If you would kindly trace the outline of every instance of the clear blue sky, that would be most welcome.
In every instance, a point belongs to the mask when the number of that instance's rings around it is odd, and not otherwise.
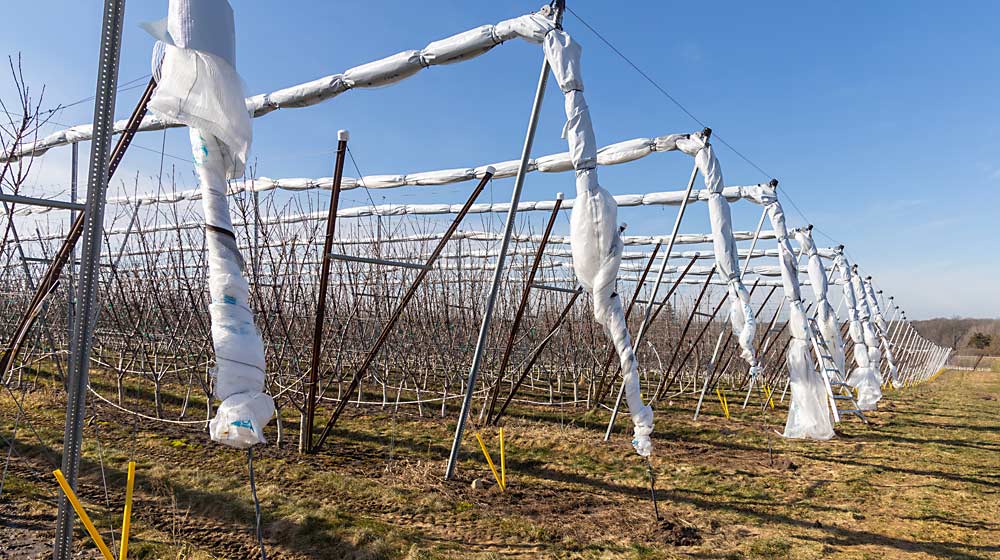
[[[946,315],[1000,317],[1000,259],[992,246],[1000,213],[1000,114],[997,110],[1000,3],[979,1],[736,2],[637,2],[624,11],[615,2],[570,0],[570,6],[726,140],[780,181],[790,226],[805,224],[789,197],[822,232],[847,245],[850,255],[915,318]],[[351,129],[352,149],[364,174],[429,170],[517,158],[542,55],[538,46],[512,41],[471,62],[429,69],[393,87],[351,92],[313,108],[283,110],[254,121],[257,175],[282,177],[330,175],[336,129]],[[238,65],[251,94],[271,90],[333,73],[473,27],[537,10],[541,1],[302,2],[294,9],[286,3],[232,0],[237,15]],[[46,108],[93,95],[102,1],[33,1],[6,5],[0,53],[22,53],[29,84],[46,86]],[[564,26],[584,46],[584,77],[599,144],[701,128],[606,47],[571,14]],[[688,157],[665,153],[632,165],[601,169],[602,183],[615,194],[682,188],[692,163]],[[120,81],[147,75],[152,41],[137,25],[165,15],[166,1],[128,1]],[[550,83],[534,154],[564,151],[562,98]],[[33,192],[62,192],[69,173],[65,148],[39,159]],[[622,210],[632,233],[668,233],[674,209]],[[718,152],[728,184],[753,184],[767,178],[721,144]],[[461,201],[464,187],[386,192],[386,202]],[[192,187],[186,133],[174,129],[166,134],[166,149],[185,186]],[[570,176],[530,178],[524,199],[549,199],[559,190],[573,193]],[[132,150],[120,176],[155,176],[160,159],[155,153]],[[61,124],[89,122],[93,105],[85,102],[53,116]],[[737,229],[752,229],[760,212],[746,202],[733,205]],[[683,231],[707,231],[706,209],[696,205]],[[117,113],[125,118],[141,89],[121,93]],[[158,150],[163,133],[146,133],[136,143]],[[496,185],[495,198],[507,200],[511,181]],[[0,95],[9,98],[10,82],[3,76]],[[347,203],[366,200],[356,190]],[[821,247],[835,242],[817,234]],[[141,192],[155,188],[144,178]]]

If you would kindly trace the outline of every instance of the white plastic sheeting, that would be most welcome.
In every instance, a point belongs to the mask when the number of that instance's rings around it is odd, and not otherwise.
[[[754,200],[765,207],[777,238],[782,280],[789,311],[789,333],[791,338],[786,355],[791,393],[788,417],[783,435],[788,438],[804,438],[820,440],[828,440],[834,436],[833,421],[825,383],[817,372],[810,351],[812,333],[808,323],[801,296],[800,283],[798,277],[798,257],[794,252],[789,241],[783,210],[777,198],[774,185],[759,185],[755,192]]]
[[[868,320],[867,305],[864,301],[863,289],[860,288],[860,280],[854,272],[851,264],[842,250],[835,259],[835,266],[840,272],[844,301],[848,311],[849,321],[849,332],[854,345],[853,355],[856,366],[848,376],[847,383],[858,390],[857,403],[862,410],[874,410],[881,397],[880,381],[877,371],[880,355],[872,328]]]
[[[633,447],[640,456],[649,456],[652,451],[651,434],[654,426],[652,409],[642,401],[637,363],[620,298],[615,290],[623,249],[617,217],[617,203],[610,193],[599,185],[597,171],[597,144],[584,95],[580,60],[581,48],[570,36],[560,29],[553,29],[544,36],[543,47],[546,59],[565,98],[566,123],[563,133],[568,142],[570,158],[576,173],[576,197],[571,216],[571,244],[574,268],[580,284],[592,295],[595,318],[604,328],[613,341],[620,359],[626,400],[634,427]]]
[[[375,216],[392,216],[416,214],[431,215],[457,214],[465,203],[439,203],[435,204],[392,204],[368,205],[339,209],[338,218],[353,218]],[[617,206],[624,207],[653,206],[662,205],[678,206],[683,202],[685,191],[665,191],[634,194],[617,195],[613,197]],[[508,201],[494,203],[478,203],[471,205],[469,213],[506,213],[511,205]],[[555,200],[541,200],[537,201],[520,201],[517,208],[517,212],[540,211],[551,211],[555,204]],[[324,211],[284,216],[282,220],[272,219],[272,223],[277,221],[294,222],[310,220],[325,219],[328,214]],[[749,197],[749,187],[737,187],[724,188],[721,195],[730,202]],[[712,193],[706,190],[692,191],[688,198],[689,202],[707,201]],[[25,206],[14,212],[18,215],[27,215],[39,213],[38,207]],[[562,207],[565,211],[573,208],[574,199],[564,200]]]
[[[828,298],[828,278],[818,250],[813,240],[811,228],[798,228],[793,233],[801,248],[801,252],[808,260],[807,267],[816,305],[817,323],[840,375],[840,379],[832,379],[843,383],[847,375],[844,343],[840,330],[840,326],[833,308]]]
[[[881,343],[882,352],[887,364],[887,375],[896,389],[903,385],[898,378],[898,369],[892,351],[890,342],[887,337],[888,329],[888,325],[885,319],[870,277],[864,280],[864,288],[867,302],[870,310],[873,314],[874,318],[873,324],[877,335]]]
[[[694,156],[696,165],[704,180],[713,239],[713,246],[717,268],[721,278],[727,281],[730,304],[729,320],[741,349],[741,357],[750,365],[749,374],[755,381],[762,371],[755,354],[754,341],[756,330],[756,322],[754,312],[750,304],[750,295],[743,282],[740,272],[736,243],[733,236],[731,211],[726,197],[721,167],[714,153],[714,149],[703,133],[695,133],[677,141],[678,148],[686,154]]]
[[[227,199],[227,178],[242,174],[252,137],[250,119],[243,103],[242,85],[235,68],[235,41],[232,10],[226,0],[170,0],[167,22],[148,27],[167,34],[159,37],[164,42],[161,78],[148,106],[152,111],[190,127],[191,144],[202,194],[205,218],[211,303],[209,307],[214,348],[216,355],[215,394],[222,402],[210,424],[211,439],[232,447],[245,448],[265,441],[263,429],[274,413],[273,399],[264,392],[265,363],[263,343],[254,323],[248,300],[249,288],[243,274],[243,260],[237,247]]]
[[[339,74],[335,74],[268,93],[254,95],[244,100],[247,111],[256,118],[281,108],[304,107],[314,105],[355,88],[374,88],[388,85],[409,77],[428,66],[449,64],[473,58],[508,40],[520,38],[539,44],[554,25],[548,18],[540,13],[532,13],[490,25],[484,25],[431,43],[421,50],[409,50],[351,68]],[[86,123],[55,132],[35,142],[25,145],[10,154],[11,159],[40,155],[51,148],[75,142],[90,140],[92,136],[92,125]],[[188,125],[165,116],[151,114],[142,119],[139,130],[146,131]],[[115,122],[115,132],[124,131],[127,120]],[[213,39],[202,40],[202,44],[218,45],[220,41]]]

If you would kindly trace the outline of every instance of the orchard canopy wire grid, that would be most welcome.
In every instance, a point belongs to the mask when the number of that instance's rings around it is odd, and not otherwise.
[[[787,224],[779,182],[726,184],[709,129],[619,140],[599,148],[583,91],[581,49],[562,24],[563,3],[546,4],[540,11],[470,30],[323,78],[243,99],[231,47],[203,39],[232,32],[232,14],[225,0],[172,1],[148,113],[137,122],[136,132],[189,126],[200,187],[181,191],[166,182],[108,196],[97,275],[100,291],[96,318],[75,316],[75,257],[47,292],[35,295],[83,206],[2,193],[8,231],[0,248],[0,330],[5,356],[2,382],[12,390],[35,382],[32,367],[49,362],[65,377],[74,320],[94,321],[90,368],[113,381],[114,391],[90,385],[86,397],[133,414],[139,430],[156,430],[159,422],[211,430],[212,439],[234,447],[295,442],[301,452],[317,452],[344,408],[393,407],[459,421],[447,477],[451,477],[466,420],[483,427],[531,406],[610,413],[606,437],[611,437],[623,399],[631,420],[630,439],[640,456],[654,455],[655,411],[684,406],[696,417],[718,389],[741,394],[743,407],[788,402],[785,437],[823,440],[834,437],[834,424],[875,409],[885,387],[923,383],[942,367],[950,353],[918,334],[892,298],[839,246],[817,246],[809,224]],[[252,118],[310,106],[408,79],[428,67],[470,61],[515,38],[542,46],[545,61],[521,158],[435,171],[400,170],[362,177],[343,132],[334,177],[266,178],[246,166]],[[675,185],[612,196],[598,184],[598,170],[641,160],[686,156],[693,158],[690,177],[674,177]],[[550,76],[565,96],[567,152],[538,156],[530,152],[542,96]],[[92,125],[80,125],[4,147],[3,169],[94,138]],[[520,186],[539,173],[554,174],[576,189],[541,200],[520,200]],[[677,218],[654,235],[632,235],[626,222],[664,208]],[[420,203],[422,191],[444,185],[460,185],[453,202]],[[735,230],[730,205],[755,205],[761,220]],[[213,11],[184,35],[175,31],[193,6]],[[711,231],[686,230],[684,213],[707,212]],[[364,192],[371,204],[338,206],[342,192]],[[186,79],[204,96],[194,102],[175,93]],[[161,399],[165,387],[179,388],[185,402],[170,406]],[[216,65],[210,85],[188,75],[203,65]],[[208,404],[201,412],[188,407],[193,393]],[[142,396],[126,389],[131,383],[150,387]],[[327,426],[313,442],[313,419]],[[495,201],[503,196],[514,178],[511,202]],[[128,131],[128,121],[118,121],[114,131]]]

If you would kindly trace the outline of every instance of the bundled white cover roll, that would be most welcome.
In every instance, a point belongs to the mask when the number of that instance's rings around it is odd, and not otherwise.
[[[728,200],[723,194],[724,183],[720,165],[714,153],[714,149],[703,133],[694,133],[685,138],[681,138],[676,141],[677,147],[686,154],[694,156],[696,165],[704,180],[706,188],[716,266],[720,275],[728,284],[730,307],[729,319],[741,350],[741,357],[749,364],[751,379],[754,379],[763,372],[757,361],[753,344],[756,330],[756,322],[754,313],[750,303],[750,295],[742,281],[735,239],[733,235],[731,211]]]
[[[789,305],[789,333],[792,338],[785,356],[790,379],[791,399],[784,437],[828,440],[834,436],[832,416],[825,383],[817,372],[810,353],[811,332],[802,303],[797,263],[798,259],[791,247],[782,207],[777,198],[774,185],[758,185],[753,199],[765,207],[777,237],[785,296]]]
[[[828,298],[828,281],[825,269],[813,239],[811,228],[799,228],[793,232],[800,245],[802,253],[808,258],[807,268],[816,304],[818,325],[839,373],[843,377],[834,381],[844,382],[847,374],[844,342],[841,335],[840,328],[835,312]]]
[[[877,295],[872,285],[871,277],[864,279],[864,284],[866,300],[870,309],[874,316],[874,325],[876,333],[881,343],[882,350],[887,363],[888,375],[892,383],[895,388],[900,388],[902,384],[898,377],[898,368],[895,362],[890,343],[887,337],[888,329],[888,325],[885,319],[879,303]]]
[[[617,202],[598,182],[597,168],[597,147],[588,107],[584,98],[580,59],[581,47],[561,29],[552,29],[544,37],[543,45],[546,58],[565,97],[566,125],[563,132],[568,142],[570,158],[576,171],[576,200],[572,210],[570,234],[574,268],[579,282],[592,295],[595,317],[611,337],[620,358],[626,399],[634,427],[633,445],[639,455],[648,456],[652,453],[651,435],[653,428],[652,408],[642,402],[637,360],[633,349],[620,298],[614,290],[623,251],[623,245],[617,220]]]
[[[149,104],[150,110],[189,126],[193,153],[202,194],[208,255],[211,329],[216,358],[215,379],[215,396],[223,401],[210,425],[211,439],[236,448],[245,448],[264,441],[263,429],[274,413],[273,399],[264,392],[265,362],[263,344],[249,306],[249,287],[243,276],[243,260],[237,247],[227,200],[227,179],[242,173],[252,137],[250,118],[243,103],[242,83],[235,69],[235,40],[232,9],[226,0],[170,0],[167,21],[146,26],[161,42],[163,53],[161,77]]]
[[[855,290],[852,266],[841,249],[835,259],[835,265],[840,271],[843,294],[849,317],[849,333],[855,345],[853,354],[856,367],[848,376],[847,383],[858,390],[857,403],[862,410],[874,410],[881,397],[880,381],[876,369],[878,363],[871,360],[873,353],[869,347],[869,343],[875,343],[874,336],[867,336],[866,332],[871,330],[870,324],[866,330],[867,312],[862,316],[863,309],[859,300],[860,292]],[[876,347],[873,352],[879,352]]]

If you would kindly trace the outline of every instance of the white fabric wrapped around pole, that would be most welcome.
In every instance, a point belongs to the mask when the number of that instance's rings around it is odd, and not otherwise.
[[[844,299],[849,315],[849,333],[855,346],[853,354],[856,367],[848,376],[847,383],[858,390],[857,403],[862,410],[874,410],[881,397],[880,380],[875,370],[878,362],[872,363],[869,343],[875,343],[873,332],[871,337],[866,336],[864,324],[867,324],[867,315],[862,316],[862,304],[859,298],[860,292],[855,290],[852,266],[842,250],[835,259],[835,265],[840,271]],[[872,330],[869,324],[868,331]]]
[[[884,316],[870,277],[864,279],[864,287],[867,303],[874,316],[874,324],[877,335],[880,341],[883,354],[887,364],[888,376],[894,388],[900,388],[902,385],[898,378],[898,370],[888,337],[888,324]]]
[[[811,227],[795,229],[794,234],[801,247],[801,251],[808,259],[807,268],[816,304],[817,320],[821,333],[841,377],[835,381],[845,382],[847,375],[845,349],[838,320],[829,299],[827,274],[813,239]]]
[[[193,154],[202,194],[208,256],[211,330],[216,359],[214,393],[222,402],[210,424],[211,439],[236,448],[245,448],[265,441],[263,429],[274,413],[273,399],[264,392],[265,365],[264,348],[249,305],[249,287],[243,275],[243,261],[236,243],[227,197],[227,179],[242,174],[252,138],[250,117],[243,102],[242,84],[235,68],[235,41],[232,9],[226,0],[170,0],[167,21],[146,26],[159,39],[163,54],[161,78],[148,105],[153,112],[189,126]]]
[[[791,338],[786,356],[791,394],[791,402],[783,436],[789,438],[804,438],[820,440],[828,440],[834,436],[833,420],[825,382],[817,371],[810,352],[810,344],[813,336],[803,307],[798,271],[798,259],[789,242],[785,218],[773,184],[762,184],[754,192],[754,200],[765,207],[776,235],[780,254],[779,260],[784,290],[789,309],[789,331]]]
[[[868,303],[863,280],[857,272],[857,265],[853,265],[851,283],[858,306],[858,314],[869,355],[869,365],[879,384],[881,387],[881,375],[879,374],[882,355],[876,329],[872,322],[872,313]],[[879,389],[878,396],[875,402],[881,398],[881,389]]]
[[[587,104],[584,95],[580,60],[582,48],[562,29],[554,29],[544,36],[543,47],[554,76],[565,97],[566,124],[563,133],[568,143],[570,158],[576,173],[576,199],[572,210],[570,235],[574,269],[579,282],[592,295],[595,318],[604,328],[612,340],[620,359],[626,400],[634,427],[633,447],[640,456],[649,456],[652,451],[653,414],[651,407],[643,403],[638,374],[638,364],[632,345],[620,297],[615,290],[623,249],[617,217],[617,203],[610,193],[599,184],[597,170],[597,146]]]
[[[728,200],[723,196],[724,182],[720,165],[714,153],[714,149],[702,133],[695,133],[686,138],[676,140],[678,149],[695,157],[695,162],[704,180],[706,189],[716,266],[721,278],[728,282],[730,308],[729,319],[741,350],[741,356],[749,365],[751,378],[755,379],[762,372],[756,357],[754,342],[756,327],[755,315],[750,304],[750,295],[744,284],[740,273],[736,243],[733,236],[731,211]]]

